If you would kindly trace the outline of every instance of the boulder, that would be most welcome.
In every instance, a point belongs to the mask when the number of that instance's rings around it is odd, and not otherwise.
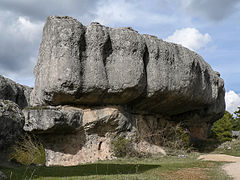
[[[0,150],[8,148],[17,138],[23,134],[24,118],[24,116],[21,111],[18,105],[15,103],[11,101],[5,100],[0,100]]]
[[[48,18],[43,31],[43,38],[40,48],[38,62],[35,68],[35,75],[36,77],[35,86],[31,96],[31,105],[62,105],[69,104],[95,106],[98,105],[123,105],[129,107],[132,112],[149,114],[162,114],[173,116],[188,112],[205,110],[210,114],[217,114],[218,117],[223,115],[225,108],[224,95],[225,93],[223,80],[220,78],[220,74],[216,72],[196,53],[180,45],[169,43],[150,35],[142,35],[130,28],[117,28],[113,29],[96,23],[92,23],[86,27],[76,20],[70,17],[64,17],[52,16]]]
[[[28,106],[29,104],[30,98],[30,94],[32,90],[30,87],[21,85],[11,80],[0,75],[0,99],[5,100],[9,100],[14,102],[19,105],[19,106],[21,109]]]

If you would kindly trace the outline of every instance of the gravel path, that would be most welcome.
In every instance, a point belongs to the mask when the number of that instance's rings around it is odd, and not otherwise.
[[[231,162],[233,163],[225,164],[223,167],[223,168],[229,176],[233,177],[234,180],[240,180],[240,157],[230,156],[231,155],[217,154],[205,154],[207,155],[202,155],[197,158],[203,160],[216,161],[227,162]]]

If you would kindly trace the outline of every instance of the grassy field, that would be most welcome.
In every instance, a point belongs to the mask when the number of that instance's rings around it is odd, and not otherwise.
[[[110,161],[100,161],[102,162],[88,164],[70,167],[40,167],[34,166],[26,167],[28,166],[10,167],[0,167],[0,170],[4,172],[11,180],[27,180],[31,179],[42,180],[70,180],[91,179],[108,180],[112,179],[133,180],[156,180],[167,179],[174,180],[178,179],[185,180],[199,180],[203,179],[216,180],[222,180],[229,179],[226,175],[221,169],[222,163],[216,162],[208,162],[200,161],[196,159],[198,154],[194,153],[182,157],[174,156],[159,157],[143,158],[138,158],[122,159]]]

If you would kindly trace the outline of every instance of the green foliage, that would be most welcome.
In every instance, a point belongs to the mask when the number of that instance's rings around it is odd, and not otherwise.
[[[177,150],[189,150],[190,146],[190,136],[188,130],[185,128],[184,127],[182,123],[177,123],[169,121],[163,121],[159,122],[159,127],[156,131],[152,132],[139,133],[139,138],[160,146],[161,146],[168,149]]]
[[[134,151],[132,147],[131,140],[121,136],[118,136],[114,138],[111,141],[111,148],[113,152],[116,157],[121,157],[132,156],[134,153]]]
[[[9,156],[9,160],[15,160],[20,163],[24,165],[29,165],[33,164],[40,165],[44,165],[46,160],[45,154],[45,150],[43,146],[37,137],[28,135],[25,135],[25,136],[21,138],[13,145],[12,150]]]
[[[234,112],[235,116],[235,118],[232,118],[232,122],[233,128],[231,128],[235,131],[240,131],[240,107],[238,107],[238,110]]]
[[[225,111],[225,113],[223,117],[214,123],[211,130],[214,137],[220,142],[231,141],[232,139],[232,116],[229,112]]]

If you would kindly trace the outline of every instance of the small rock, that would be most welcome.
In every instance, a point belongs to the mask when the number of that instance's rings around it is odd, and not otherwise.
[[[7,178],[7,177],[4,173],[0,171],[0,180],[3,180]]]
[[[181,158],[187,158],[188,156],[183,154],[179,154],[178,157]]]

